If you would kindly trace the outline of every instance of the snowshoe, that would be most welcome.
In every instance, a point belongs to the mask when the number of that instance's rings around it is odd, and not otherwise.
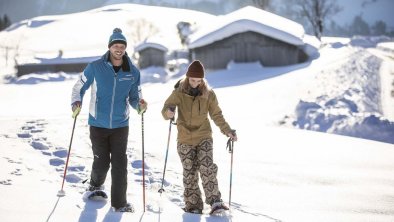
[[[108,199],[108,196],[104,190],[104,188],[103,186],[97,187],[90,185],[86,190],[85,194],[84,195],[84,199],[99,201],[105,200]]]
[[[89,187],[85,190],[88,191],[93,191],[100,190],[104,190],[104,186],[95,186],[89,185]]]
[[[106,191],[100,190],[97,190],[93,191],[86,191],[91,193],[87,195],[87,198],[90,200],[95,200],[97,201],[104,200],[108,199],[108,195],[104,192]]]
[[[132,204],[128,203],[123,207],[117,208],[115,208],[116,213],[117,212],[129,212],[134,213],[134,208]]]
[[[225,211],[228,211],[229,209],[222,201],[218,201],[218,202],[213,203],[211,207],[211,210],[209,214],[212,215],[221,215],[225,213]]]
[[[190,209],[182,208],[186,213],[198,214],[202,214],[202,210],[200,209],[192,209],[194,208]]]

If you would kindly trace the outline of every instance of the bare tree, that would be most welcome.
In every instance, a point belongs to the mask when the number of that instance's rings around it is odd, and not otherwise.
[[[138,44],[144,41],[145,39],[155,35],[155,34],[159,33],[159,29],[151,22],[143,18],[139,19],[137,19],[128,21],[128,23],[129,27],[133,27],[129,30],[134,30],[130,33],[127,33],[127,37],[130,37],[131,46],[132,45]]]
[[[340,12],[342,9],[336,2],[336,0],[295,0],[295,4],[298,8],[297,12],[303,17],[305,17],[311,25],[315,36],[320,40],[324,29],[324,24],[328,17],[332,16]]]
[[[189,39],[189,35],[193,33],[192,29],[191,28],[192,25],[188,22],[180,21],[177,25],[178,34],[181,40],[181,43],[184,47],[187,43],[188,44]]]

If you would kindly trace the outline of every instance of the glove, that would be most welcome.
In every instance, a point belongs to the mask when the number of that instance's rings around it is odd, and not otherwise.
[[[147,108],[147,102],[143,99],[142,98],[139,102],[137,109],[138,114],[142,114],[146,112]]]
[[[79,115],[81,108],[81,102],[79,101],[77,101],[73,103],[72,106],[72,110],[73,112],[72,117],[75,118]]]
[[[173,106],[171,106],[167,109],[166,114],[167,118],[174,120],[175,112],[175,107]]]
[[[231,140],[236,141],[237,141],[237,137],[236,130],[232,129],[228,134],[227,132],[227,136],[231,138]]]

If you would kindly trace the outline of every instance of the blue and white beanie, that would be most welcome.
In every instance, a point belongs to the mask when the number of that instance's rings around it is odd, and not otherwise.
[[[125,45],[126,47],[127,45],[127,41],[125,37],[122,33],[122,30],[120,28],[116,28],[113,30],[113,34],[110,36],[108,44],[108,48],[110,48],[113,44],[120,43]]]

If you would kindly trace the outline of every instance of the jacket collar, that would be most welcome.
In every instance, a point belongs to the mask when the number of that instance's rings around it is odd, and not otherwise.
[[[174,89],[185,94],[190,95],[190,87],[184,87],[184,86],[186,79],[186,78],[180,80],[175,84]],[[207,82],[205,82],[205,87],[200,88],[199,96],[203,97],[204,98],[208,98],[209,91],[211,90]]]
[[[130,72],[131,71],[130,67],[130,63],[128,63],[132,61],[129,61],[127,52],[125,52],[125,54],[122,58],[123,62],[122,63],[122,71],[126,72]],[[108,50],[102,57],[105,62],[106,62],[112,66],[112,64],[110,60],[110,51]]]

